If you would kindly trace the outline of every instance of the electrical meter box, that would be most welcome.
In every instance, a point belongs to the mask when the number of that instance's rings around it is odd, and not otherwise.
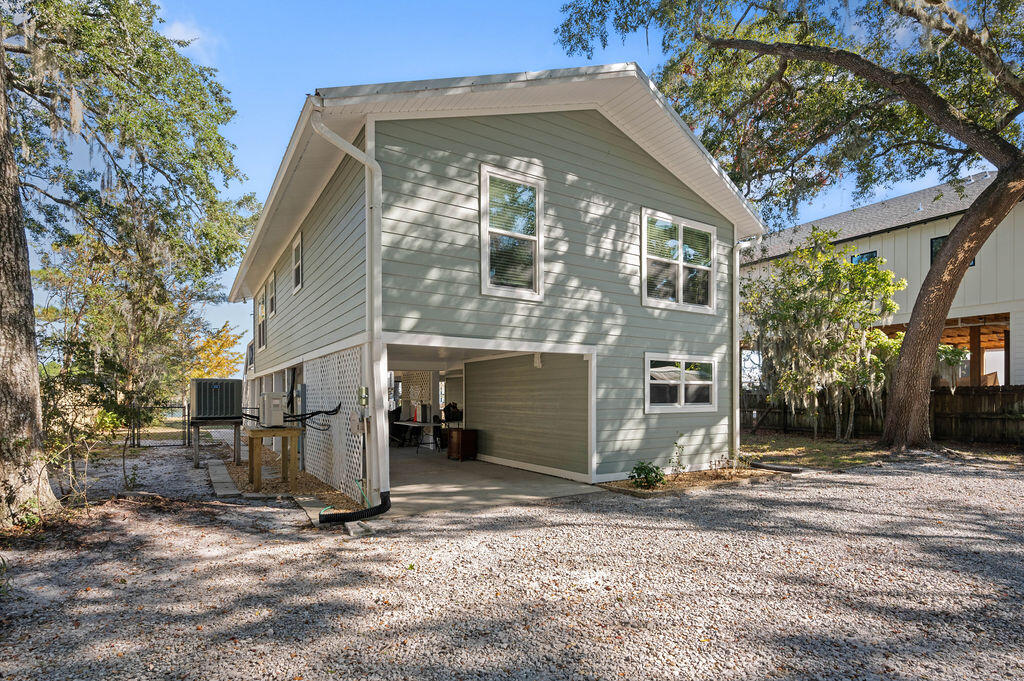
[[[199,378],[190,380],[190,403],[191,419],[196,420],[226,420],[242,418],[242,379],[220,379]]]
[[[261,394],[260,398],[259,415],[259,419],[261,427],[279,427],[284,426],[285,392],[267,392]]]

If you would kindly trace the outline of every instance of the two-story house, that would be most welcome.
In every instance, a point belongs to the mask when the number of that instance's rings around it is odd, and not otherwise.
[[[969,176],[958,186],[943,184],[856,208],[783,230],[763,239],[759,247],[749,250],[741,265],[741,276],[755,276],[805,241],[813,225],[837,232],[836,245],[852,248],[851,258],[857,260],[885,259],[886,267],[907,281],[907,288],[895,296],[900,309],[883,329],[891,335],[905,329],[922,284],[934,258],[962,214],[991,181],[995,174],[980,173]],[[970,359],[959,382],[965,385],[1024,384],[1024,270],[1018,264],[1024,261],[1024,209],[1019,204],[992,234],[965,275],[950,310],[941,342],[969,349]]]
[[[284,390],[297,411],[341,408],[327,431],[307,430],[304,447],[305,470],[356,497],[355,481],[365,478],[375,501],[390,485],[388,407],[403,409],[403,419],[429,419],[441,410],[440,392],[464,411],[464,427],[478,431],[481,460],[586,482],[623,479],[640,459],[698,470],[729,456],[738,443],[736,240],[760,233],[763,226],[724,173],[641,70],[632,63],[550,71],[320,89],[307,98],[229,298],[254,300],[254,354],[247,375],[249,393]],[[364,459],[356,414],[360,386],[368,387],[370,416]]]

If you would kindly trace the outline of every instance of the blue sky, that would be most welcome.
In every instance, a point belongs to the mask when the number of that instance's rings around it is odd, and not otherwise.
[[[658,40],[635,35],[624,44],[614,38],[608,49],[597,51],[592,59],[567,56],[555,42],[554,29],[560,21],[560,0],[521,0],[513,4],[469,2],[258,2],[177,0],[163,4],[164,32],[172,37],[194,39],[187,53],[199,62],[218,69],[221,82],[229,89],[238,117],[224,132],[237,147],[237,163],[249,179],[238,191],[251,191],[264,201],[306,95],[319,87],[546,69],[634,60],[649,73],[662,61]],[[216,326],[228,321],[247,332],[241,347],[251,338],[250,304],[223,304],[206,309],[207,318]],[[801,220],[809,220],[849,208],[850,189],[839,187],[801,210]],[[881,191],[876,198],[901,194],[936,183],[933,177]],[[226,289],[234,278],[233,270],[223,276]]]

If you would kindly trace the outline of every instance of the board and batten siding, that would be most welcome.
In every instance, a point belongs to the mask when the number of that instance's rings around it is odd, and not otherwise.
[[[540,367],[535,367],[533,354],[490,360],[468,362],[465,366],[465,427],[478,430],[478,451],[480,455],[506,459],[530,465],[571,471],[585,476],[589,474],[588,437],[588,390],[589,372],[588,361],[580,355],[542,353]]]
[[[968,267],[947,316],[953,318],[1002,313],[1010,313],[1010,383],[1014,385],[1024,384],[1024,269],[1017,264],[1024,261],[1024,206],[1018,204],[997,228],[979,251],[973,267]],[[837,243],[838,248],[850,249],[852,255],[875,251],[896,276],[907,280],[907,288],[894,296],[900,310],[887,323],[907,323],[923,282],[930,267],[930,239],[949,234],[961,216],[954,215],[924,223]],[[773,261],[750,264],[741,268],[741,277],[763,276],[769,272]]]
[[[277,285],[277,313],[268,319],[266,348],[255,351],[255,374],[288,363],[297,363],[301,357],[366,330],[365,245],[365,167],[350,156],[345,156],[302,224],[304,283],[296,293],[293,289],[291,240],[275,266]],[[362,149],[364,137],[361,132],[354,143]]]
[[[949,312],[949,317],[958,317],[988,313],[1024,308],[1024,270],[1018,263],[1024,262],[1024,206],[1018,204],[981,248],[975,261],[975,266],[968,268]],[[907,280],[907,288],[895,296],[900,309],[894,318],[895,322],[902,323],[908,320],[918,293],[930,266],[930,242],[932,238],[949,234],[961,216],[957,215],[910,227],[860,238],[854,241],[840,243],[841,247],[852,247],[857,254],[876,250],[878,255],[886,260],[886,267]]]
[[[639,458],[669,464],[677,437],[683,448],[682,462],[698,467],[727,454],[730,405],[730,267],[733,226],[595,110],[376,122],[376,156],[383,169],[383,330],[479,338],[584,344],[597,347],[596,424],[597,475],[618,475],[627,472]],[[545,294],[542,302],[483,296],[481,292],[479,225],[479,176],[481,163],[544,179]],[[713,314],[645,307],[641,304],[640,215],[645,207],[714,225],[717,231],[716,307]],[[714,413],[644,414],[644,352],[669,352],[717,359],[718,407]]]

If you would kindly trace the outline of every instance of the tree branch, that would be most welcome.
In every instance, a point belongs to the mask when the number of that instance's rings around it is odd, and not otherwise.
[[[914,20],[929,28],[945,35],[979,59],[985,67],[995,78],[1004,91],[1019,103],[1024,104],[1024,80],[1017,76],[996,51],[987,44],[987,37],[975,32],[969,25],[966,16],[942,0],[928,0],[931,6],[945,16],[937,16],[920,5],[907,2],[903,0],[884,0],[896,13]]]
[[[1021,150],[992,131],[969,120],[919,78],[911,74],[899,73],[878,65],[853,52],[829,47],[788,43],[764,43],[756,40],[736,38],[721,38],[697,34],[696,38],[715,48],[740,50],[795,60],[827,63],[843,69],[877,86],[892,92],[916,107],[943,132],[963,143],[999,168],[1009,167],[1022,157]]]

